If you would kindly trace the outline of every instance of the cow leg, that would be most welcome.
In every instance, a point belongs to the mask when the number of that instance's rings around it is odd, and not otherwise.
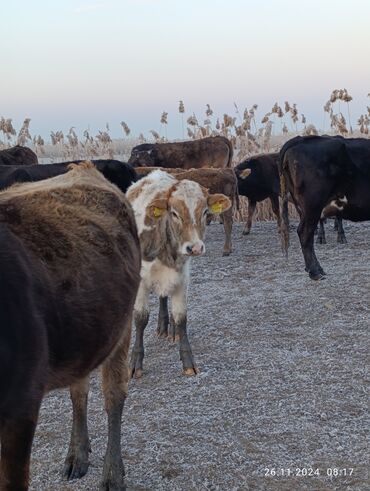
[[[122,459],[121,444],[121,427],[122,413],[125,400],[127,396],[129,374],[128,370],[127,359],[131,335],[131,329],[132,319],[130,315],[125,324],[122,338],[112,354],[104,363],[102,369],[102,383],[105,402],[105,406],[108,418],[108,441],[104,461],[102,482],[100,488],[103,491],[121,491],[125,490],[124,477],[125,473]]]
[[[233,211],[231,207],[230,209],[223,213],[223,223],[225,235],[225,241],[223,251],[223,256],[229,256],[232,251],[232,247],[231,238],[232,234],[233,216]]]
[[[321,208],[315,212],[313,210],[310,215],[311,219],[307,219],[303,213],[300,221],[297,232],[298,233],[305,262],[306,270],[309,274],[310,278],[316,280],[322,279],[325,274],[315,254],[314,247],[314,232],[321,215]]]
[[[135,303],[134,312],[135,328],[136,326],[135,340],[131,355],[130,368],[130,373],[131,377],[140,378],[143,373],[144,343],[143,342],[144,331],[149,319],[149,306],[148,301],[149,291],[141,281]]]
[[[252,224],[253,217],[256,207],[256,202],[248,198],[248,214],[247,219],[244,230],[242,231],[243,235],[248,235],[250,232]]]
[[[339,221],[338,217],[335,217],[334,220],[334,224],[333,229],[334,231],[338,231],[338,219]]]
[[[24,410],[28,413],[21,417],[3,417],[0,424],[1,446],[0,473],[0,487],[1,491],[24,491],[28,490],[29,478],[29,469],[32,443],[37,422],[39,409],[41,402],[41,396],[38,401],[36,396],[34,401],[22,401]],[[32,410],[30,406],[33,406]]]
[[[162,338],[167,338],[168,336],[169,315],[168,312],[168,297],[159,297],[159,310],[157,330],[157,335]]]
[[[343,226],[343,221],[341,217],[337,217],[336,219],[337,223],[337,242],[342,244],[346,244],[347,242]]]
[[[183,374],[189,376],[197,375],[198,370],[194,362],[192,352],[187,334],[187,317],[186,313],[187,295],[187,284],[185,283],[177,288],[171,298],[172,316],[172,324],[175,334],[175,339],[179,339],[179,352],[183,367]]]
[[[320,218],[319,223],[319,227],[316,242],[318,244],[325,244],[327,243],[326,240],[324,224],[325,220]]]
[[[87,419],[87,405],[89,386],[89,377],[87,377],[74,384],[70,388],[70,393],[73,409],[73,417],[71,437],[68,451],[63,470],[63,476],[66,480],[80,478],[85,475],[88,469],[89,465],[88,457],[91,450],[88,434]]]
[[[280,234],[281,223],[280,214],[279,203],[279,199],[278,195],[274,195],[270,197],[270,200],[273,212],[277,218],[277,223],[278,231]]]

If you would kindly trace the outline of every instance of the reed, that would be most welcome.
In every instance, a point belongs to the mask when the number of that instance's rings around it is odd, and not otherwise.
[[[183,140],[186,128],[187,139],[196,139],[210,136],[223,135],[230,139],[234,148],[234,165],[253,155],[278,151],[285,141],[296,135],[315,135],[320,133],[314,125],[308,122],[305,115],[299,112],[297,104],[285,100],[283,105],[276,101],[268,113],[258,117],[258,105],[254,104],[249,108],[241,110],[236,102],[232,103],[236,114],[215,115],[210,104],[206,104],[203,118],[194,113],[186,114],[184,101],[180,99],[178,109],[181,119],[181,124]],[[40,135],[31,135],[30,127],[31,119],[26,117],[18,133],[15,129],[11,118],[0,117],[0,148],[5,148],[17,144],[31,146],[41,158],[56,161],[69,159],[114,158],[127,160],[134,145],[148,141],[162,142],[167,140],[168,112],[162,111],[160,118],[160,131],[150,130],[148,139],[141,132],[138,138],[133,138],[128,124],[123,121],[119,122],[123,132],[122,139],[112,140],[108,124],[93,137],[89,129],[84,130],[80,140],[73,126],[65,133],[60,130],[50,132],[50,142],[46,143]],[[345,88],[333,90],[323,108],[323,132],[328,132],[325,126],[328,116],[330,125],[330,134],[338,134],[348,136],[355,134],[369,138],[370,130],[370,106],[356,121],[357,129],[352,130],[350,105],[352,97]],[[274,216],[269,201],[257,204],[256,220],[273,220]],[[236,215],[236,219],[245,219],[247,212],[247,202],[241,198],[241,210]],[[291,216],[297,216],[292,205],[290,209]]]

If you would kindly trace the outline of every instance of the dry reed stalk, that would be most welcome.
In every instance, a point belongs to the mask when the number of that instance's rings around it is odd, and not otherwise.
[[[127,124],[123,121],[122,120],[120,124],[122,128],[125,135],[125,136],[129,136],[131,131]]]
[[[24,121],[22,126],[18,134],[17,141],[17,145],[22,145],[22,146],[26,145],[27,141],[32,141],[32,139],[31,135],[29,131],[29,127],[31,119],[27,117]]]
[[[184,104],[182,100],[180,100],[179,103],[179,109],[178,109],[180,114],[181,114],[182,132],[182,137],[184,140],[184,118],[185,108]]]

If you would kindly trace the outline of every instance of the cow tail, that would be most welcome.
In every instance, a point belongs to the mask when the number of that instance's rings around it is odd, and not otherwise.
[[[229,148],[229,158],[226,166],[227,168],[231,168],[232,167],[233,151],[233,146],[231,141],[227,138],[224,139],[226,140]]]
[[[280,189],[282,201],[281,212],[281,227],[280,231],[281,233],[282,249],[287,259],[288,258],[289,238],[289,221],[288,198],[288,192],[286,178],[283,168],[280,168]]]

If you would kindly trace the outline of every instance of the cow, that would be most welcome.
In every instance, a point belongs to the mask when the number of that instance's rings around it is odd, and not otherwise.
[[[6,149],[0,150],[0,165],[33,165],[38,164],[38,160],[37,156],[30,148],[18,145]]]
[[[223,248],[223,256],[229,256],[232,251],[232,244],[233,208],[239,209],[239,199],[236,176],[233,169],[223,169],[203,168],[201,169],[192,169],[185,171],[181,169],[165,169],[168,173],[175,176],[179,180],[185,179],[194,181],[206,188],[210,193],[214,194],[218,193],[227,196],[233,205],[226,211],[220,215],[223,223],[225,234],[225,240]],[[159,168],[147,167],[134,168],[139,178]]]
[[[297,230],[299,237],[307,271],[311,279],[318,280],[324,278],[325,273],[315,255],[313,238],[316,227],[325,210],[331,209],[331,214],[336,208],[336,215],[342,218],[354,221],[370,220],[370,141],[362,138],[345,138],[338,136],[307,136],[290,139],[281,149],[279,163],[283,203],[282,228],[283,249],[287,253],[289,242],[289,233],[287,208],[288,192],[290,193],[300,216],[300,222]]]
[[[191,258],[204,254],[205,248],[203,240],[204,236],[207,214],[211,213],[218,214],[226,211],[231,205],[230,199],[221,194],[209,194],[207,190],[194,181],[180,180],[161,170],[156,170],[130,187],[126,195],[133,208],[139,233],[142,257],[141,281],[134,309],[134,317],[136,329],[136,336],[130,363],[130,373],[132,377],[139,378],[143,375],[143,361],[144,355],[143,334],[149,319],[149,293],[153,290],[159,296],[160,304],[157,332],[159,337],[168,338],[173,341],[178,340],[184,375],[195,375],[198,371],[194,361],[187,333],[187,323],[186,310]],[[171,324],[169,329],[168,296],[171,298]]]
[[[41,402],[46,392],[69,385],[73,408],[73,420],[70,444],[62,475],[67,479],[79,478],[88,471],[89,442],[87,426],[87,402],[90,371],[102,366],[103,391],[108,419],[108,440],[103,469],[102,490],[124,490],[124,473],[120,444],[121,415],[127,392],[128,375],[127,356],[130,340],[133,308],[140,280],[141,254],[135,219],[131,208],[123,193],[90,164],[74,165],[67,174],[38,182],[15,185],[0,193],[0,437],[1,443],[0,490],[28,490],[31,448]]]
[[[247,197],[248,201],[248,217],[243,231],[243,235],[248,235],[251,229],[253,217],[256,207],[256,203],[269,198],[271,203],[272,209],[277,218],[278,228],[280,228],[279,197],[280,190],[278,164],[279,156],[278,152],[269,154],[257,155],[247,159],[235,167],[235,171],[237,178],[239,195]]]
[[[270,199],[272,209],[277,218],[278,231],[281,224],[279,207],[280,181],[278,165],[279,157],[279,153],[271,153],[267,154],[257,155],[249,158],[235,167],[235,171],[238,181],[238,188],[239,194],[248,198],[248,214],[246,223],[243,231],[243,235],[248,235],[251,229],[253,217],[256,207],[256,203],[268,198]],[[320,219],[318,232],[317,243],[326,244],[324,222],[327,217],[336,217],[336,225],[338,230],[337,239],[338,243],[346,243],[346,240],[341,218],[336,216],[337,210],[334,215],[329,209]]]
[[[67,173],[72,162],[65,162],[61,163],[41,165],[23,166],[0,166],[0,190],[4,189],[16,183],[37,181],[57,176],[61,174]],[[130,185],[138,179],[135,171],[130,164],[114,160],[94,160],[93,163],[96,167],[110,182],[114,184],[124,193]],[[74,161],[79,164],[85,161]]]
[[[231,143],[226,137],[220,136],[214,136],[201,139],[181,142],[163,143],[145,144],[139,145],[133,148],[128,162],[135,167],[148,167],[181,168],[185,170],[193,168],[200,168],[205,167],[220,168],[231,167],[233,152],[233,148]]]

